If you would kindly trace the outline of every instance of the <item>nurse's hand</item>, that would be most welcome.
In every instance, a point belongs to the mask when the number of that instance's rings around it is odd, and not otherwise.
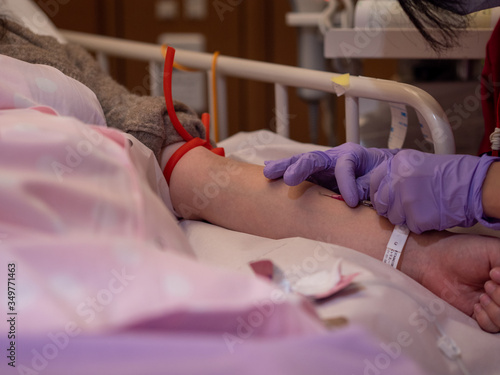
[[[264,175],[270,179],[282,178],[287,185],[294,186],[306,180],[332,190],[338,190],[347,204],[351,207],[357,206],[360,200],[368,199],[369,193],[369,180],[372,170],[381,163],[393,157],[399,151],[386,149],[366,148],[354,143],[347,143],[326,151],[317,151],[296,155],[290,158],[265,162]]]
[[[482,187],[486,174],[491,163],[499,159],[486,156],[480,157],[465,155],[439,155],[424,153],[414,150],[402,150],[392,158],[385,161],[373,170],[370,179],[370,197],[376,211],[381,215],[386,217],[394,224],[406,224],[410,230],[416,233],[421,233],[428,230],[442,230],[457,226],[469,227],[479,221],[488,226],[498,226],[498,223],[488,223],[484,217],[482,202]]]

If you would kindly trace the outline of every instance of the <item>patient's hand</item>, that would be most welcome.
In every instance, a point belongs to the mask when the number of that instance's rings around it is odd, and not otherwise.
[[[434,242],[421,253],[419,258],[420,272],[415,278],[425,287],[471,317],[475,318],[483,330],[493,333],[500,332],[500,241],[496,238],[467,235],[451,235]]]

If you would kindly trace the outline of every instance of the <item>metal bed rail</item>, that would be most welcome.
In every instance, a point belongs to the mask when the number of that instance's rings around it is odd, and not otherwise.
[[[217,85],[221,88],[218,101],[220,128],[220,138],[227,137],[227,127],[225,77],[233,77],[270,83],[275,86],[275,96],[277,133],[289,137],[288,104],[287,87],[307,88],[345,96],[346,141],[360,143],[359,110],[359,99],[363,98],[401,104],[411,107],[419,114],[419,118],[428,125],[436,154],[449,154],[455,152],[454,137],[446,115],[439,103],[429,94],[421,89],[407,84],[386,80],[357,76],[350,76],[347,85],[340,85],[334,81],[343,74],[318,71],[290,66],[231,57],[220,55],[217,60]],[[164,61],[161,45],[153,44],[63,30],[62,34],[69,42],[78,44],[85,48],[98,53],[98,59],[105,63],[105,55],[151,62],[151,72],[159,71]],[[179,50],[176,53],[176,62],[186,67],[211,72],[213,55],[208,53]]]

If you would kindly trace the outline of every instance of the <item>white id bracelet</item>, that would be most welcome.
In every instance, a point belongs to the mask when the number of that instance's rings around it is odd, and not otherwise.
[[[392,233],[389,241],[387,245],[386,251],[383,260],[383,262],[393,267],[393,268],[397,268],[398,263],[406,242],[410,232],[406,225],[396,225]]]

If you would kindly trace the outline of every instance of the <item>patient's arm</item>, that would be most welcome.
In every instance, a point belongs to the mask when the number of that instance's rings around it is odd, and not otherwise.
[[[381,218],[372,210],[365,207],[351,209],[343,203],[320,195],[319,192],[330,193],[327,189],[306,182],[293,188],[283,184],[281,180],[271,181],[264,177],[260,166],[238,162],[227,158],[221,158],[203,148],[199,147],[191,151],[180,160],[173,172],[171,182],[171,194],[174,206],[179,214],[187,218],[199,218],[230,229],[272,238],[281,238],[296,236],[331,242],[353,248],[366,248],[373,257],[382,256],[393,227],[388,221]],[[372,238],[366,242],[362,237]],[[361,230],[365,235],[358,235]]]
[[[230,229],[272,238],[282,238],[299,236],[345,246],[382,260],[393,227],[386,219],[379,216],[371,208],[361,207],[351,209],[345,203],[321,195],[327,189],[308,183],[303,183],[295,187],[289,187],[280,180],[270,181],[263,176],[262,167],[238,162],[218,156],[199,146],[188,152],[179,162],[173,172],[170,185],[172,201],[177,212],[187,218],[202,219]],[[493,238],[468,235],[452,235],[446,232],[431,232],[420,235],[410,234],[400,262],[400,270],[469,315],[475,316],[483,329],[492,332],[500,332],[500,241]],[[456,287],[452,291],[450,285]]]

